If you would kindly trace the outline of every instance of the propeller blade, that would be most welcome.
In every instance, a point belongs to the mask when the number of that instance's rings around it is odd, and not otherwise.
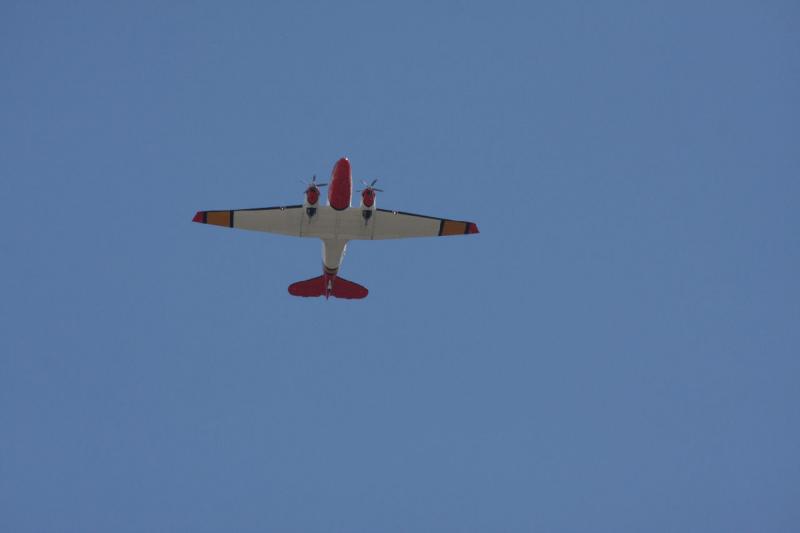
[[[370,183],[368,183],[364,180],[360,180],[364,187],[364,188],[358,190],[355,192],[362,192],[366,190],[371,190],[377,192],[385,192],[381,189],[378,189],[373,186],[377,183],[378,179],[376,178]]]
[[[317,188],[322,187],[324,187],[328,185],[328,183],[316,183],[316,175],[313,175],[311,181],[307,182],[301,179],[299,181],[308,188],[317,187]]]

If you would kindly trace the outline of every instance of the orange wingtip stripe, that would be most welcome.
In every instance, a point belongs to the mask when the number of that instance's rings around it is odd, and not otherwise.
[[[206,212],[206,223],[226,227],[230,227],[231,217],[231,211],[212,211],[210,212]]]
[[[466,223],[458,221],[448,220],[444,220],[441,226],[440,231],[441,236],[457,235],[466,234]]]

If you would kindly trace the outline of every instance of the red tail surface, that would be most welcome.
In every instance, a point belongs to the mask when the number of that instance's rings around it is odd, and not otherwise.
[[[295,296],[306,297],[333,296],[337,298],[350,299],[360,299],[365,298],[368,294],[368,289],[358,284],[340,277],[323,275],[318,277],[294,283],[288,287],[288,292]]]
[[[333,282],[332,296],[339,298],[350,299],[360,299],[365,298],[368,294],[368,289],[356,283],[337,276]]]
[[[325,285],[324,276],[320,276],[318,277],[293,283],[288,288],[289,293],[295,296],[306,297],[318,297],[325,294]]]

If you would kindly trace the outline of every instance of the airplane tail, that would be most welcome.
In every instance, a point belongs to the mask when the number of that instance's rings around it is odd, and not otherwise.
[[[337,298],[350,299],[364,299],[368,294],[368,289],[361,285],[337,276],[333,282],[333,289],[331,295]]]
[[[365,298],[368,294],[368,289],[358,284],[337,276],[337,277],[323,275],[321,276],[291,284],[288,288],[288,292],[295,296],[306,297],[333,296],[337,298],[350,299],[360,299]],[[326,285],[330,281],[330,291]]]
[[[318,297],[325,294],[325,285],[324,276],[320,276],[308,280],[296,282],[292,284],[288,287],[288,291],[291,295],[303,297]]]

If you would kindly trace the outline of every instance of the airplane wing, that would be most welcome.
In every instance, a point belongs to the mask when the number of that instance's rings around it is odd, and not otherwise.
[[[302,228],[304,216],[304,210],[302,205],[294,205],[290,206],[283,206],[249,209],[202,211],[197,212],[192,221],[226,227],[281,234],[291,236],[302,236]]]
[[[289,236],[347,240],[375,240],[458,235],[479,233],[477,225],[471,222],[445,219],[423,215],[383,209],[376,209],[369,220],[362,218],[362,208],[350,208],[343,210],[335,210],[327,206],[319,207],[313,217],[308,217],[302,205],[233,210],[198,211],[192,221],[226,227],[281,234]]]
[[[476,223],[441,218],[404,212],[381,209],[377,209],[373,215],[374,221],[369,224],[372,230],[365,236],[360,238],[374,240],[459,235],[479,233]]]

